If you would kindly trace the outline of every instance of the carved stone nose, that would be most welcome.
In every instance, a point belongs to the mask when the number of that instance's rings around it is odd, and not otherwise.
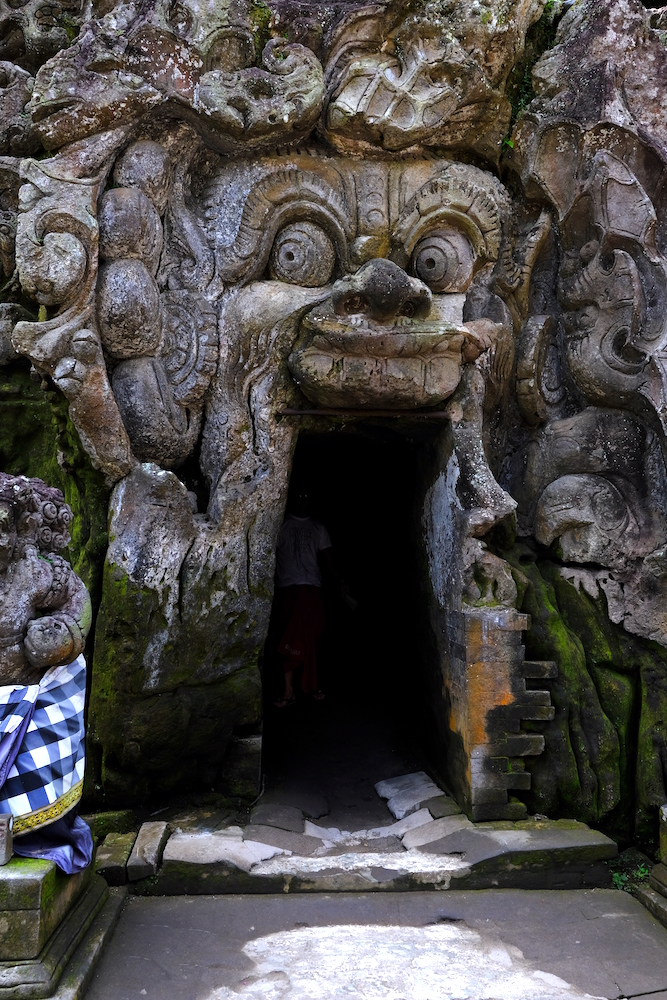
[[[377,258],[366,263],[355,274],[341,279],[334,284],[332,292],[332,302],[335,313],[341,315],[366,315],[380,322],[391,320],[398,316],[423,317],[430,311],[432,297],[429,288],[419,279],[407,275],[405,271],[391,261],[383,258]]]

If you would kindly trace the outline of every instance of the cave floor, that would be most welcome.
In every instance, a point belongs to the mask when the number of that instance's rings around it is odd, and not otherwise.
[[[667,932],[629,893],[598,889],[567,891],[500,890],[371,894],[257,895],[146,898],[129,897],[116,930],[94,974],[85,1000],[182,1000],[225,1000],[240,997],[286,1000],[332,1000],[335,996],[363,1000],[431,1000],[462,998],[469,1000],[578,1000],[586,994],[596,997],[667,1000]]]

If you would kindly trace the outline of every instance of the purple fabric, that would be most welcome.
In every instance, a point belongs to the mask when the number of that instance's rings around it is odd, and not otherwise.
[[[60,819],[36,831],[16,837],[13,844],[14,853],[21,856],[51,860],[66,874],[73,874],[86,868],[91,863],[93,852],[93,843],[91,831],[87,824],[73,811]]]
[[[14,764],[17,757],[24,737],[35,710],[35,702],[32,703],[30,710],[21,723],[12,733],[5,734],[0,740],[0,789],[4,784],[8,774]]]

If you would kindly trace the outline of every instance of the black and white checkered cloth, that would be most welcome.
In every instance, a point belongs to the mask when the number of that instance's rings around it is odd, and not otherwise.
[[[85,763],[84,734],[84,711],[86,680],[86,665],[82,654],[72,664],[51,668],[45,673],[39,685],[0,687],[0,745],[21,727],[25,727],[25,719],[32,713],[16,757],[0,790],[0,813],[13,813],[15,834],[43,827],[69,812],[81,797]]]

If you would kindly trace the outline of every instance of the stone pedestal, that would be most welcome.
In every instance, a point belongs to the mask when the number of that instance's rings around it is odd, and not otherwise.
[[[50,997],[75,1000],[81,996],[107,934],[114,924],[122,903],[122,895],[111,896],[106,883],[90,869],[75,876],[66,876],[50,861],[20,858],[15,856],[0,871],[0,1000],[40,1000]]]

